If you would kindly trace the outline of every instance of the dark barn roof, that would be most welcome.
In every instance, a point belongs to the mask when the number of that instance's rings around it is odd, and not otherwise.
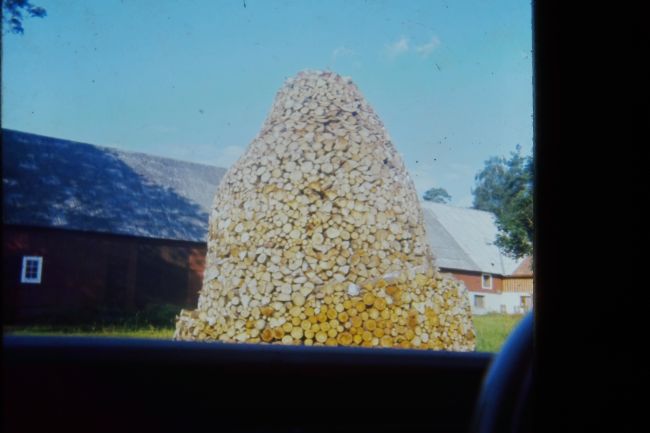
[[[195,241],[205,241],[207,237],[209,212],[217,186],[226,170],[222,168],[65,140],[4,129],[2,133],[3,179],[3,223],[8,224],[59,228],[164,239]]]

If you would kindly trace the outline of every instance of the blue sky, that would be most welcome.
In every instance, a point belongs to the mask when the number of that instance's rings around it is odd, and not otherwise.
[[[351,77],[378,113],[404,159],[420,194],[432,186],[444,187],[452,196],[453,205],[470,206],[474,177],[489,156],[509,154],[520,143],[525,154],[532,153],[532,63],[531,6],[529,1],[340,1],[244,0],[240,0],[202,1],[147,0],[33,0],[48,11],[47,18],[26,20],[24,36],[4,35],[2,82],[2,124],[7,128],[226,167],[237,159],[259,130],[283,81],[303,69],[328,69]]]

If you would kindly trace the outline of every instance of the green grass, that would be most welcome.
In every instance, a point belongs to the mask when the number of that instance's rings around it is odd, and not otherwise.
[[[137,328],[121,326],[71,327],[35,326],[27,327],[4,327],[5,335],[30,335],[53,336],[85,336],[108,337],[147,338],[160,339],[172,339],[174,328],[162,328],[150,326]],[[509,334],[524,316],[521,315],[490,314],[481,316],[473,316],[474,323],[477,336],[477,351],[486,352],[498,352]]]
[[[480,316],[474,316],[473,319],[477,336],[477,345],[476,350],[482,352],[498,352],[508,336],[523,317],[522,315],[488,314]]]
[[[118,326],[77,327],[34,326],[26,326],[24,327],[5,327],[3,330],[6,335],[23,335],[46,336],[71,336],[116,337],[139,338],[172,339],[174,328],[160,328],[151,326],[138,328]]]

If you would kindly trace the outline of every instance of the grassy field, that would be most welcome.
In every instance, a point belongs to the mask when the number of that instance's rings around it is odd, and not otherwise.
[[[505,340],[514,328],[522,319],[523,315],[487,314],[488,315],[476,316],[473,317],[477,338],[477,346],[475,350],[485,352],[498,352],[501,348]]]
[[[29,326],[31,327],[5,327],[4,332],[7,335],[23,335],[46,336],[76,336],[113,337],[142,338],[167,339],[171,339],[174,331],[173,328],[142,327],[140,328],[114,326],[94,327],[84,328],[76,327]]]
[[[113,326],[82,328],[57,328],[45,326],[34,326],[32,327],[12,328],[6,327],[3,332],[7,335],[37,335],[52,336],[56,335],[77,336],[118,337],[167,339],[171,339],[173,334],[173,328],[166,328],[144,327],[138,328]],[[474,321],[477,337],[477,351],[492,352],[498,352],[506,338],[523,316],[517,315],[490,314],[482,316],[475,316]]]

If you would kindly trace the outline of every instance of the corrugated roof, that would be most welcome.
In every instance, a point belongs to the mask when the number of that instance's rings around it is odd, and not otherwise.
[[[10,224],[40,226],[178,240],[203,241],[207,240],[208,218],[216,188],[226,169],[211,166],[48,137],[11,130],[3,129],[3,222]]]
[[[473,209],[456,207],[427,201],[421,202],[424,211],[427,235],[439,267],[504,275],[510,275],[520,263],[500,253],[499,249],[494,244],[498,232],[494,214]]]

